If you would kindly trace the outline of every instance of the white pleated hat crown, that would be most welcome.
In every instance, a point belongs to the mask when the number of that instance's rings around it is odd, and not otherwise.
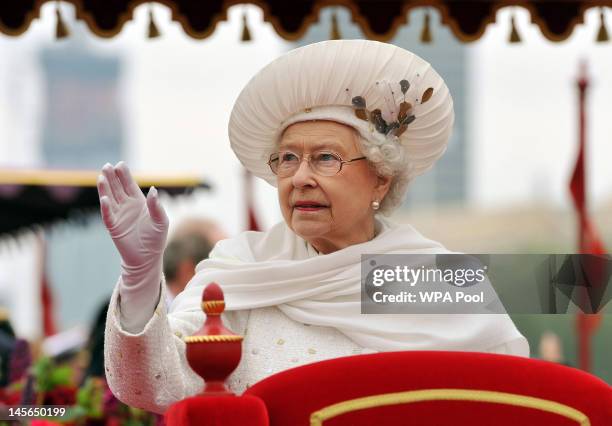
[[[352,126],[365,138],[377,144],[397,143],[401,145],[410,164],[411,178],[427,171],[446,150],[454,122],[453,102],[447,86],[431,65],[413,53],[394,45],[369,40],[332,40],[308,45],[288,52],[275,60],[258,72],[243,89],[233,106],[228,129],[231,146],[241,163],[254,174],[276,187],[276,177],[271,171],[267,163],[270,155],[277,150],[279,138],[286,127],[295,122],[313,120],[331,120]]]

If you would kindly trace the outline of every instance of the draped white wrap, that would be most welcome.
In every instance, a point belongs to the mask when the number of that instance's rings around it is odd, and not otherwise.
[[[224,291],[228,310],[245,310],[271,306],[276,306],[290,318],[302,323],[336,328],[359,345],[377,351],[406,350],[430,350],[485,351],[503,344],[511,344],[511,353],[528,355],[529,348],[526,340],[518,331],[509,317],[504,314],[485,314],[367,315],[361,314],[360,299],[361,254],[406,253],[451,253],[440,244],[426,238],[409,225],[397,225],[377,216],[376,221],[377,235],[373,240],[351,246],[326,255],[319,255],[314,248],[290,230],[283,221],[267,232],[245,232],[234,238],[219,242],[208,259],[201,262],[196,269],[196,274],[187,287],[173,302],[170,312],[199,310],[202,291],[205,285],[213,281],[219,283]]]

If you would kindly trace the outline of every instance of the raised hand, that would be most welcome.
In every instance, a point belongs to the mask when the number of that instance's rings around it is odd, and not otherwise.
[[[154,187],[150,188],[146,198],[132,177],[130,171],[124,162],[119,162],[114,167],[108,163],[102,168],[102,172],[97,181],[97,185],[100,201],[102,219],[115,245],[121,256],[124,275],[132,275],[132,279],[147,273],[142,269],[156,268],[161,262],[168,230],[168,218],[159,201],[157,191]]]

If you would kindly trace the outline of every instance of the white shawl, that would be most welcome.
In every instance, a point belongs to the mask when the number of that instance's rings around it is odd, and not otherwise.
[[[210,282],[217,282],[223,289],[228,310],[244,310],[275,306],[295,321],[313,325],[334,327],[361,346],[378,351],[403,350],[447,350],[486,351],[500,345],[523,338],[506,314],[405,314],[369,315],[361,314],[361,254],[451,253],[440,244],[424,237],[409,225],[399,226],[377,217],[376,222],[377,235],[373,240],[348,247],[326,255],[319,255],[314,248],[290,230],[283,221],[266,232],[245,232],[234,238],[221,241],[216,245],[209,258],[198,264],[196,274],[184,291],[178,295],[171,307],[171,312],[199,310],[203,288]]]

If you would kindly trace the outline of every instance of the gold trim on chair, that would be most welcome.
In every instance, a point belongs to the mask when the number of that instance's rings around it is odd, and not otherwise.
[[[427,401],[446,400],[495,403],[536,409],[566,417],[577,422],[579,426],[590,426],[590,421],[585,414],[569,406],[557,402],[529,396],[493,391],[458,389],[428,389],[422,390],[401,392],[375,395],[345,401],[328,406],[312,413],[310,419],[310,426],[322,426],[324,421],[354,411],[371,408],[392,405]]]
[[[210,343],[231,342],[242,341],[244,336],[236,335],[198,335],[196,336],[188,336],[183,339],[185,343]]]

